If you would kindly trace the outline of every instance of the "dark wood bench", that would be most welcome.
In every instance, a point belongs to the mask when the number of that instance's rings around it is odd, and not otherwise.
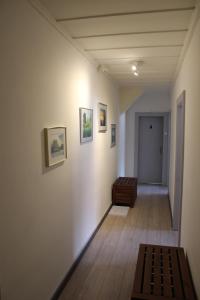
[[[196,300],[196,298],[192,283],[188,266],[184,252],[183,248],[177,247],[173,247],[153,245],[141,244],[139,250],[138,259],[136,267],[135,277],[132,295],[131,300],[138,300],[142,299],[149,300]]]
[[[137,197],[137,178],[133,177],[120,177],[114,182],[112,190],[112,204],[115,205],[115,204],[120,205],[127,205],[131,207],[133,207],[136,199]]]

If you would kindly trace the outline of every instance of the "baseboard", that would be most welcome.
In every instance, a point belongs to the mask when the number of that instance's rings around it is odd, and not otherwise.
[[[171,225],[171,229],[173,229],[173,221],[172,210],[171,205],[170,196],[168,193],[168,201],[170,213]]]
[[[112,206],[112,204],[111,204],[105,213],[100,222],[94,231],[86,244],[78,257],[72,265],[70,269],[67,273],[58,287],[51,298],[51,300],[58,300],[63,290],[70,279],[74,272],[78,266],[84,254],[100,228],[102,224],[109,212]]]
[[[193,289],[194,294],[194,298],[197,300],[198,299],[197,296],[196,289],[195,288],[193,279],[191,270],[188,257],[187,252],[186,255],[186,263],[188,268],[189,274],[191,281]]]

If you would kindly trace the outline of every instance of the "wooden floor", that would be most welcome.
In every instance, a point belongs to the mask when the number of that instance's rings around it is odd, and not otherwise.
[[[118,216],[108,215],[100,229],[88,249],[71,279],[65,288],[59,300],[130,300],[133,283],[139,244],[142,243],[150,243],[162,245],[172,245],[176,246],[178,238],[177,232],[171,231],[171,225],[167,189],[160,186],[144,186],[138,186],[138,197],[136,202],[134,208],[130,209],[126,217]]]

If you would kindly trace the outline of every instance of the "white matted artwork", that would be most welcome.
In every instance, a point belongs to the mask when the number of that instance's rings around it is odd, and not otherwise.
[[[98,118],[99,132],[106,132],[107,130],[107,105],[106,105],[102,103],[98,103]]]
[[[84,108],[80,108],[80,142],[83,143],[89,142],[93,140],[93,110],[91,109]]]
[[[46,166],[49,167],[57,164],[64,161],[65,160],[67,156],[66,137],[66,127],[53,127],[51,128],[46,128],[44,129],[45,143],[45,154]]]
[[[116,144],[116,124],[111,124],[111,147],[114,147]]]

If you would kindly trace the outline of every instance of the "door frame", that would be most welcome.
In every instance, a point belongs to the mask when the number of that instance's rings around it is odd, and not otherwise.
[[[183,91],[178,98],[176,104],[176,139],[175,166],[174,189],[174,195],[173,218],[173,230],[177,230],[178,232],[178,243],[180,246],[181,233],[181,229],[182,207],[182,200],[183,186],[184,164],[184,153],[185,131],[185,91]],[[177,182],[181,184],[178,186]],[[182,129],[179,131],[180,127]],[[181,127],[179,126],[181,123]]]
[[[163,117],[163,152],[162,171],[162,180],[161,184],[166,185],[168,185],[169,181],[169,160],[170,132],[170,112],[152,112],[146,113],[136,112],[135,115],[135,141],[134,162],[134,176],[138,178],[139,163],[138,165],[139,153],[139,118],[142,117]]]

